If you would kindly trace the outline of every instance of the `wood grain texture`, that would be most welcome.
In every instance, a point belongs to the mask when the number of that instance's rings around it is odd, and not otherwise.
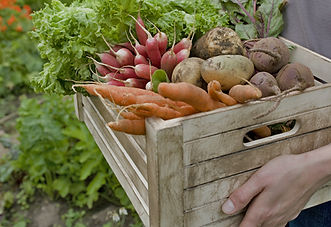
[[[74,96],[74,100],[75,112],[76,116],[79,121],[84,121],[83,116],[84,116],[83,112],[82,95],[81,93],[76,93]]]
[[[191,165],[184,169],[184,188],[188,188],[203,184],[227,177],[260,167],[270,160],[282,154],[296,154],[306,152],[331,143],[331,127],[321,130],[315,131],[294,137],[261,146],[217,158],[207,161]]]
[[[259,124],[242,128],[195,140],[184,143],[184,166],[200,162],[218,157],[243,150],[260,146],[266,144],[300,135],[309,132],[317,130],[331,126],[331,96],[330,98],[330,106],[323,108],[317,109],[283,118],[273,120]],[[274,124],[288,121],[289,120],[296,120],[296,125],[292,131],[276,135],[245,144],[243,142],[244,135],[253,129],[258,128],[264,125],[272,125]]]
[[[183,176],[182,143],[182,132],[181,125],[178,124],[171,127],[165,127],[161,124],[155,124],[151,120],[147,120],[146,123],[147,134],[148,174],[150,202],[150,220],[151,226],[173,227],[174,226],[183,226]]]
[[[100,126],[94,121],[95,117],[91,111],[86,109],[86,105],[84,109],[83,108],[84,120],[86,125],[92,134],[95,141],[99,147],[108,163],[111,166],[112,170],[116,176],[123,188],[126,192],[129,198],[136,210],[144,225],[149,226],[149,214],[148,199],[146,202],[141,194],[147,194],[147,190],[147,189],[140,188],[140,191],[136,186],[136,182],[133,182],[132,178],[129,173],[128,167],[123,165],[115,153],[120,152],[120,148],[117,146],[116,142],[111,140],[110,138],[106,139],[104,134],[100,130]],[[142,192],[144,189],[146,192]]]

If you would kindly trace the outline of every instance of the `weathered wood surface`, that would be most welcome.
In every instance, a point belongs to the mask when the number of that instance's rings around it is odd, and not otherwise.
[[[84,120],[83,117],[84,113],[83,115],[83,111],[82,107],[83,109],[82,98],[82,94],[78,93],[74,96],[74,100],[75,112],[76,116],[79,121],[83,121]]]
[[[322,79],[327,82],[331,82],[331,77],[330,73],[331,69],[331,60],[317,53],[310,50],[291,41],[284,38],[280,38],[283,40],[289,45],[297,47],[291,51],[291,55],[290,62],[299,62],[304,64],[310,68],[314,74],[316,76]]]
[[[142,150],[140,145],[138,144],[133,136],[128,134],[115,131],[112,131],[108,126],[107,128],[106,123],[111,121],[115,121],[117,114],[108,106],[99,99],[99,97],[83,97],[83,102],[86,103],[92,108],[91,111],[93,111],[97,114],[96,118],[102,120],[102,127],[105,131],[105,135],[111,136],[110,133],[114,134],[119,142],[124,148],[127,154],[129,155],[133,162],[137,167],[146,180],[147,178],[147,157],[144,151]]]
[[[191,141],[184,143],[184,166],[218,157],[243,150],[256,147],[279,140],[283,140],[291,137],[300,135],[308,132],[317,130],[331,126],[331,99],[330,101],[330,106],[323,108],[301,113],[288,117],[272,120],[268,122],[264,122],[263,124],[254,125],[207,137]],[[291,131],[258,140],[244,144],[243,139],[245,134],[253,129],[258,128],[264,125],[270,125],[287,121],[290,120],[296,120],[296,125]]]
[[[184,188],[188,188],[214,181],[223,178],[250,170],[257,168],[261,166],[270,160],[282,154],[296,154],[312,150],[327,144],[331,143],[331,127],[317,131],[315,131],[298,136],[279,141],[262,146],[246,150],[199,163],[188,166],[184,169]]]
[[[128,195],[131,201],[136,208],[139,215],[144,223],[149,225],[148,189],[147,180],[143,176],[126,151],[126,150],[113,132],[105,125],[106,123],[97,111],[91,102],[88,98],[83,97],[83,102],[84,106],[83,111],[85,123],[91,132],[95,140],[119,181]]]
[[[225,224],[231,216],[224,214],[221,210],[221,206],[226,200],[226,196],[224,198],[201,207],[185,212],[184,219],[185,227],[198,227],[207,225],[207,224],[216,222],[221,227],[229,227]],[[315,192],[306,205],[304,209],[326,202],[331,200],[331,181],[330,181]],[[240,221],[242,217],[242,214],[240,214]],[[224,219],[225,223],[222,222]],[[229,193],[227,197],[231,194]]]
[[[305,89],[305,92],[296,92],[282,100],[278,108],[266,116],[255,120],[254,117],[266,112],[268,110],[274,105],[274,102],[263,102],[259,101],[222,108],[206,113],[200,113],[177,119],[168,120],[167,122],[179,121],[183,124],[184,142],[192,141],[193,140],[210,136],[221,133],[254,125],[259,124],[277,119],[288,117],[304,112],[329,106],[331,101],[331,83]]]
[[[184,225],[183,216],[183,176],[182,143],[182,130],[180,124],[174,125],[170,127],[163,127],[162,122],[157,123],[151,119],[147,119],[146,123],[147,133],[147,138],[148,172],[150,211],[150,220],[151,226],[171,227]]]

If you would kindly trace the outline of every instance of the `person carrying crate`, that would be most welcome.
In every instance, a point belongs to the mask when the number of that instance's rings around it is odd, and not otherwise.
[[[233,214],[247,207],[246,213],[239,227],[281,227],[285,226],[294,227],[331,227],[331,201],[322,204],[302,211],[305,205],[316,190],[326,183],[331,180],[331,144],[330,144],[308,152],[297,155],[282,155],[270,161],[261,168],[243,185],[234,191],[222,207],[223,212],[227,214]],[[316,0],[312,1],[302,0],[289,0],[284,13],[285,27],[282,36],[322,55],[331,59],[331,0]]]

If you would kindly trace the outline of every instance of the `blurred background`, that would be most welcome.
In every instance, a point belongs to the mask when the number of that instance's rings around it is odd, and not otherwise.
[[[0,0],[0,227],[18,227],[31,226],[44,227],[73,226],[77,227],[92,226],[110,227],[115,226],[143,226],[140,221],[125,193],[103,157],[84,124],[78,121],[75,114],[72,96],[64,96],[48,95],[34,92],[29,83],[30,78],[42,71],[43,62],[37,50],[37,44],[31,39],[29,31],[34,30],[30,14],[42,8],[50,1],[22,0]],[[66,4],[70,4],[70,0],[62,0]]]

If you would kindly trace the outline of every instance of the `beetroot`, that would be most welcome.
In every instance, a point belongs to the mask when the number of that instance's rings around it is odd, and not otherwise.
[[[250,58],[254,64],[255,68],[259,71],[263,71],[271,73],[276,73],[282,67],[288,63],[290,57],[290,53],[288,48],[284,42],[277,38],[273,37],[268,37],[260,40],[254,44],[253,48],[249,50],[250,54]]]
[[[312,71],[306,66],[300,63],[292,63],[284,66],[278,73],[276,77],[279,86],[282,91],[290,89],[304,90],[304,89],[309,87],[314,86],[314,77]]]
[[[274,76],[267,72],[260,72],[256,74],[250,79],[250,82],[262,91],[262,97],[265,97],[280,94],[281,92],[277,82]]]

